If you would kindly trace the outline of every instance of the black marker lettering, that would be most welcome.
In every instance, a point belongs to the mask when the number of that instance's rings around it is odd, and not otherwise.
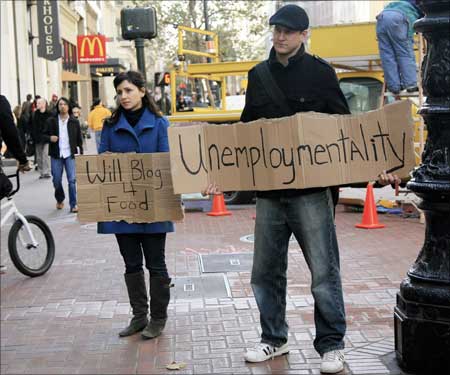
[[[181,139],[181,135],[178,135],[179,140],[180,154],[183,165],[188,172],[189,174],[196,175],[199,173],[201,168],[203,167],[204,171],[207,171],[206,167],[204,166],[202,150],[201,134],[198,135],[199,145],[199,152],[200,158],[199,162],[198,169],[194,171],[189,168],[184,157],[183,148]]]
[[[317,155],[318,153],[322,153],[326,151],[324,147],[321,144],[317,144],[314,150],[314,160],[317,165],[320,165],[328,163],[326,162],[319,162],[317,159]]]

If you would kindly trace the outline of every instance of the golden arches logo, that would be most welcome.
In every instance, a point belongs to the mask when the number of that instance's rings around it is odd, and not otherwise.
[[[86,53],[86,41],[87,43],[89,52],[89,56],[94,56],[94,52],[95,44],[97,44],[98,45],[99,57],[104,57],[104,53],[103,44],[101,40],[98,36],[93,37],[92,40],[89,36],[85,36],[82,41],[81,43],[80,50],[80,57],[85,57]]]

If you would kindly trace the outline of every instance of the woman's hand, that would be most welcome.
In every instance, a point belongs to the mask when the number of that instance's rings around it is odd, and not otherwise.
[[[58,136],[53,135],[51,137],[50,135],[50,140],[53,144],[54,143],[58,142]]]
[[[207,188],[201,191],[201,193],[203,196],[210,195],[217,195],[222,194],[222,193],[216,183],[215,182],[210,184],[209,184]]]

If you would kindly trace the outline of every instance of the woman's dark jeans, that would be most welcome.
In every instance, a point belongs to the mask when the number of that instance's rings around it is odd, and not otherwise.
[[[125,263],[125,273],[128,274],[140,272],[143,268],[143,260],[145,257],[145,265],[150,273],[150,277],[158,276],[159,277],[169,277],[165,260],[165,249],[166,233],[137,234],[131,233],[133,234],[116,234],[118,244]]]

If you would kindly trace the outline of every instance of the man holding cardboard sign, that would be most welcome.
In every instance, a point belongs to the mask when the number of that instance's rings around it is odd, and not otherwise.
[[[339,265],[339,254],[334,223],[334,205],[337,201],[337,185],[360,183],[376,179],[380,171],[387,171],[378,178],[382,185],[399,181],[391,172],[396,171],[400,177],[406,177],[414,162],[411,110],[409,101],[403,101],[360,115],[350,115],[346,101],[341,91],[333,68],[319,58],[305,53],[304,42],[307,36],[308,18],[304,10],[296,5],[287,5],[279,10],[269,21],[273,26],[273,47],[268,60],[250,70],[245,105],[241,120],[247,124],[239,123],[226,126],[198,125],[183,127],[172,127],[168,130],[169,136],[172,180],[175,194],[196,192],[207,186],[203,194],[214,194],[230,190],[257,190],[257,198],[255,230],[255,245],[251,283],[260,314],[262,341],[244,355],[248,362],[259,362],[288,353],[288,327],[286,321],[287,256],[290,236],[294,234],[301,247],[312,276],[312,292],[315,302],[316,337],[313,345],[322,358],[321,371],[325,373],[336,373],[344,368],[343,348],[346,324]]]
[[[251,283],[260,313],[262,332],[261,342],[245,353],[245,359],[250,362],[259,362],[288,353],[288,326],[286,321],[287,254],[290,235],[294,234],[302,249],[312,275],[312,291],[315,301],[315,313],[316,335],[314,346],[322,357],[321,371],[327,373],[340,372],[344,366],[343,348],[346,325],[339,266],[339,255],[333,216],[333,196],[330,188],[299,189],[259,191],[257,195],[254,256]],[[263,118],[277,118],[308,111],[343,114],[349,113],[348,105],[339,87],[336,75],[332,67],[319,58],[307,54],[304,47],[309,21],[306,12],[296,5],[286,5],[278,10],[270,19],[269,23],[274,26],[273,35],[273,46],[269,58],[250,71],[245,106],[240,120],[247,122]],[[216,188],[210,185],[208,193]]]

